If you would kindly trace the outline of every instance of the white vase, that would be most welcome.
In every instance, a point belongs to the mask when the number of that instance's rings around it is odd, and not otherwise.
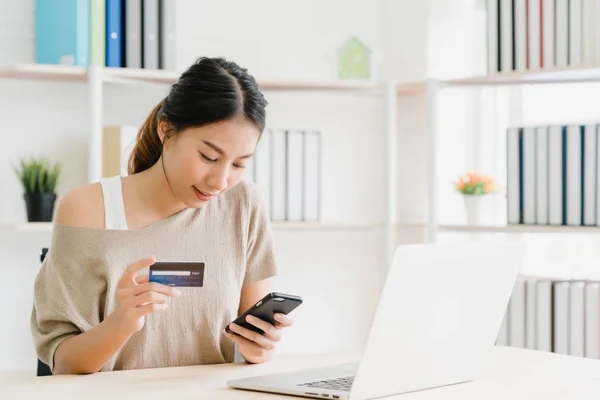
[[[463,195],[464,202],[467,219],[467,224],[472,225],[483,225],[489,222],[489,206],[490,200],[489,195]]]

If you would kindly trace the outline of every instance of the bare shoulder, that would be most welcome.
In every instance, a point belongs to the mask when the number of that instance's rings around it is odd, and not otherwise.
[[[67,193],[61,200],[57,209],[56,220],[59,224],[90,228],[104,228],[104,204],[101,185],[98,183],[92,183],[74,189]]]

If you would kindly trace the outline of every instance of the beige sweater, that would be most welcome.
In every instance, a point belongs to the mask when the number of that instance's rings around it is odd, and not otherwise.
[[[205,263],[204,287],[198,288],[179,288],[182,297],[174,298],[168,310],[148,315],[143,329],[132,336],[102,371],[233,362],[235,345],[222,334],[223,328],[237,316],[242,285],[273,276],[276,272],[269,218],[254,184],[240,183],[199,209],[187,209],[144,228],[129,231],[85,228],[55,224],[50,249],[35,282],[35,294],[31,322],[32,334],[39,358],[53,368],[53,356],[59,343],[68,337],[89,330],[101,322],[118,307],[116,284],[129,263],[154,254],[158,261],[200,261]]]

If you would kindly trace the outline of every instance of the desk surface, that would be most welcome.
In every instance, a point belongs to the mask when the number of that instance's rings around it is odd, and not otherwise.
[[[81,376],[28,377],[0,374],[0,398],[30,398],[47,399],[84,398],[88,399],[109,398],[143,399],[147,400],[172,398],[181,399],[283,399],[288,400],[294,397],[229,389],[225,380],[263,374],[290,371],[352,361],[351,356],[288,356],[280,355],[267,363],[259,365],[237,364],[227,364],[112,372]],[[506,399],[551,400],[600,399],[600,361],[526,350],[498,347],[493,350],[490,366],[485,371],[483,380],[393,397],[404,400],[470,399],[487,400]]]

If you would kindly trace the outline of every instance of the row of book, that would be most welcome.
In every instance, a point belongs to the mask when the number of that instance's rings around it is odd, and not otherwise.
[[[247,172],[245,179],[256,183],[262,193],[272,221],[310,221],[315,222],[321,220],[321,132],[316,130],[307,131],[303,130],[267,129],[258,143],[255,155]]]
[[[591,226],[600,226],[600,141],[598,137],[598,124],[579,125],[524,127],[512,127],[507,129],[507,188],[508,224]]]
[[[488,73],[545,69],[571,66],[600,65],[600,0],[487,0],[488,52]]]
[[[253,157],[246,165],[243,179],[256,184],[261,192],[261,196],[273,221],[305,221],[316,222],[321,220],[321,133],[317,131],[274,129],[265,129],[259,141]],[[129,157],[134,146],[139,127],[134,126],[106,126],[103,130],[102,152],[103,178],[117,175],[126,176]]]
[[[557,280],[542,278],[522,276],[516,283],[495,344],[500,345],[544,351],[596,359],[600,359],[600,283],[593,281]]]
[[[42,64],[57,64],[82,66],[95,65],[114,67],[121,67],[174,70],[176,57],[175,50],[175,1],[169,0],[35,0],[35,48],[36,62]]]

